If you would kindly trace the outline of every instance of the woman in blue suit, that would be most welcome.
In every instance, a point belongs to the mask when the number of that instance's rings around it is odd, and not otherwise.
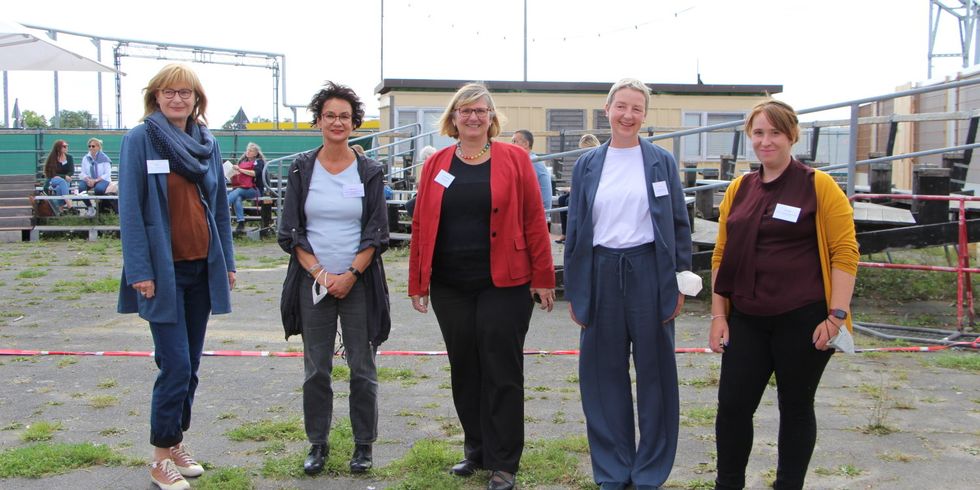
[[[612,85],[605,107],[611,130],[610,141],[581,156],[574,167],[569,205],[564,274],[566,293],[573,320],[581,326],[579,376],[594,478],[602,489],[624,489],[631,484],[638,489],[659,488],[668,478],[674,459],[678,437],[679,409],[673,322],[683,304],[683,296],[679,294],[675,274],[691,267],[691,232],[676,163],[670,153],[638,137],[649,106],[650,91],[640,80],[624,79]],[[631,352],[635,366],[640,438],[636,444],[629,362]]]
[[[127,133],[121,143],[119,174],[120,227],[124,262],[117,310],[121,313],[136,313],[149,322],[159,371],[153,390],[150,414],[150,440],[153,450],[150,478],[161,489],[189,489],[185,477],[198,476],[204,471],[182,443],[183,433],[190,427],[191,409],[198,380],[197,376],[209,314],[230,313],[230,291],[235,281],[235,267],[228,205],[219,146],[204,124],[207,99],[197,75],[184,65],[170,64],[153,77],[144,91],[145,121]]]

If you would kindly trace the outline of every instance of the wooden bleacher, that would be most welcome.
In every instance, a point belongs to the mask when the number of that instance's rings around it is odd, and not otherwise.
[[[24,232],[31,229],[33,225],[33,212],[31,202],[31,197],[34,193],[35,177],[27,173],[26,175],[0,175],[0,242],[21,241]]]

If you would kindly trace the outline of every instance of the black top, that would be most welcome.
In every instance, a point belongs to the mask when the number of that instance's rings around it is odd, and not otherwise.
[[[67,159],[64,164],[60,164],[55,174],[62,177],[69,176],[73,176],[75,171],[74,167],[74,163],[72,155],[66,154]]]
[[[490,218],[491,214],[490,161],[475,165],[468,165],[454,155],[448,172],[455,177],[443,195],[439,225],[433,257],[432,280],[464,290],[475,290],[492,286],[490,267]]]

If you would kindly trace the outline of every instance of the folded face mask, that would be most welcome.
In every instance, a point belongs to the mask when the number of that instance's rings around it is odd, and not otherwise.
[[[683,271],[676,274],[679,292],[687,296],[695,296],[702,290],[702,280],[700,276],[690,271]]]
[[[839,333],[828,341],[827,345],[832,348],[843,353],[854,354],[855,352],[853,337],[845,324],[840,326]]]
[[[326,288],[321,286],[318,280],[320,276],[324,273],[324,269],[320,269],[317,274],[311,287],[312,299],[314,305],[318,304],[323,298],[329,294]]]

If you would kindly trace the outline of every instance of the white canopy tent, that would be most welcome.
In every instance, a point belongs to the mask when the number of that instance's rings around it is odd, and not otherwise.
[[[9,125],[7,82],[7,71],[77,71],[116,72],[114,68],[80,54],[52,39],[45,38],[20,24],[6,20],[0,19],[0,68],[3,72],[4,86],[4,116],[5,126]],[[57,85],[55,85],[55,97],[57,101]]]

